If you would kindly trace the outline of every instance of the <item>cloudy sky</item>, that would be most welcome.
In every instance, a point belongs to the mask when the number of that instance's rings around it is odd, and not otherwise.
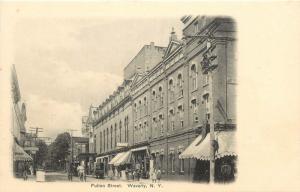
[[[40,135],[54,137],[59,133],[66,131],[68,129],[75,129],[80,130],[81,126],[81,117],[87,114],[88,108],[91,104],[98,105],[110,95],[123,80],[123,69],[145,44],[149,44],[152,40],[156,45],[163,46],[167,46],[172,27],[174,27],[178,36],[181,37],[182,25],[179,18],[132,18],[109,17],[87,18],[46,18],[40,19],[36,17],[34,18],[26,18],[19,20],[16,24],[14,35],[14,62],[18,76],[22,97],[27,106],[27,127],[36,126],[44,128],[44,132]],[[75,134],[79,135],[80,131]]]

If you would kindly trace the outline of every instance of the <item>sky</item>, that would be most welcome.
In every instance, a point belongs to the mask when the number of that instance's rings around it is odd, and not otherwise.
[[[179,38],[181,38],[182,30],[182,24],[179,18],[135,18],[105,17],[86,18],[82,17],[70,18],[58,17],[42,18],[35,17],[20,19],[15,26],[15,31],[13,35],[14,41],[14,63],[17,73],[23,101],[25,101],[27,109],[27,120],[26,124],[27,128],[32,127],[41,127],[44,131],[39,135],[55,138],[57,134],[62,133],[70,129],[75,129],[74,135],[80,136],[81,124],[81,117],[88,114],[88,109],[90,105],[98,106],[123,82],[123,69],[146,43],[155,42],[155,45],[164,46],[168,45],[170,33],[173,26]]]

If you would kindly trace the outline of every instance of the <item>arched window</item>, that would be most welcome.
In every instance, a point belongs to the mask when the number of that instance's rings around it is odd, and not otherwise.
[[[181,87],[183,86],[183,80],[182,75],[180,72],[177,77],[178,86]]]
[[[194,63],[191,67],[191,76],[192,80],[191,83],[192,81],[192,86],[193,90],[196,90],[197,88],[197,71],[196,66]]]
[[[122,130],[121,132],[122,126],[122,121],[120,121],[119,124],[119,137],[120,135],[119,140],[120,144],[122,140],[121,141],[122,135]]]
[[[159,103],[162,107],[163,105],[163,90],[161,86],[159,88]]]
[[[169,100],[170,102],[174,100],[174,89],[173,80],[172,77],[169,81]]]

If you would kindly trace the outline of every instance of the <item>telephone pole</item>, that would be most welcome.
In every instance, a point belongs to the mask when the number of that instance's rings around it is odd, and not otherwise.
[[[73,163],[73,132],[77,131],[79,130],[72,129],[68,129],[69,133],[70,133],[71,141],[71,163]]]

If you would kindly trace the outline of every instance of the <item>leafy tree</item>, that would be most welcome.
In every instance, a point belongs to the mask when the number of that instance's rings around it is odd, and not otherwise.
[[[65,132],[58,135],[53,143],[48,146],[47,161],[47,166],[52,168],[56,167],[56,168],[60,167],[67,157],[68,157],[69,153],[69,147],[71,142],[71,138],[69,133]]]
[[[41,140],[37,140],[36,144],[39,149],[36,154],[36,162],[38,167],[44,166],[43,165],[43,164],[45,161],[47,156],[48,150],[48,148],[45,142]]]

